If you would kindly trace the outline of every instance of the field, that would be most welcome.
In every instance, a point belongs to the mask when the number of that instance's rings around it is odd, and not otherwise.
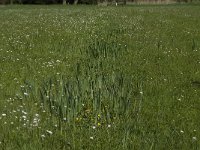
[[[12,6],[0,7],[0,150],[28,150],[81,149],[94,150],[98,149],[109,150],[126,149],[157,150],[185,150],[200,149],[200,15],[200,5],[149,5],[118,7],[78,6]]]

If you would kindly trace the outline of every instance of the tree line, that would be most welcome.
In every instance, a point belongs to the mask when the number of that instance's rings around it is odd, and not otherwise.
[[[67,3],[67,0],[0,0],[0,3],[3,4],[58,4]]]
[[[100,2],[105,1],[107,2],[111,1],[115,1],[116,2],[121,1],[119,0],[0,0],[0,4],[96,4],[100,1]],[[121,0],[122,1],[138,2],[142,1],[140,2],[149,2],[149,3],[153,2],[162,1],[160,2],[167,1],[184,2],[189,2],[196,1],[198,0]]]

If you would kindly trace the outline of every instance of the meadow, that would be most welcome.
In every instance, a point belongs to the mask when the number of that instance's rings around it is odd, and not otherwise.
[[[137,5],[120,7],[76,6],[0,6],[0,150],[28,150],[81,149],[94,150],[98,149],[109,150],[126,149],[135,150],[165,150],[194,150],[200,149],[200,18],[200,5],[174,5]]]

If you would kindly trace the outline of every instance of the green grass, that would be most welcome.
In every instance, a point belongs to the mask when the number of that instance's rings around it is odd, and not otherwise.
[[[117,7],[73,6],[12,6],[0,7],[0,149],[10,150],[63,149],[141,149],[154,149],[158,150],[165,149],[200,149],[200,143],[200,52],[200,5],[137,6]]]

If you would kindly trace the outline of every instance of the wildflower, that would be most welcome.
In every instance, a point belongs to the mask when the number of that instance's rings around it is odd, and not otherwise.
[[[45,135],[43,134],[40,136],[43,138],[45,138]]]
[[[95,139],[93,138],[95,137],[90,137],[91,140]]]
[[[184,131],[182,130],[179,132],[184,133]]]
[[[25,94],[23,95],[28,96],[28,93],[26,92],[23,93]]]
[[[6,114],[2,114],[3,117],[7,115]]]
[[[96,129],[96,126],[91,127],[94,129]]]
[[[47,130],[45,131],[51,135],[53,134],[53,132],[49,130]]]
[[[109,128],[112,126],[109,124],[108,127]]]
[[[38,126],[40,119],[36,117],[33,119],[33,126],[36,126],[34,127]]]
[[[197,140],[197,137],[192,137],[192,140],[195,141]]]
[[[60,60],[56,60],[57,64],[58,63],[62,62]]]
[[[28,115],[26,114],[28,113],[22,110],[22,112],[24,115]]]
[[[26,116],[22,116],[22,117],[25,121],[27,117]]]
[[[99,126],[101,126],[101,123],[96,124]]]

